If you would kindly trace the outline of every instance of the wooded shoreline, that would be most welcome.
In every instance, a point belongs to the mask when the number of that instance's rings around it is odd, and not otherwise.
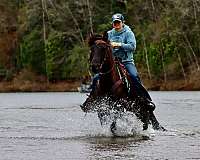
[[[91,1],[61,0],[57,1],[39,0],[29,1],[23,0],[19,1],[11,0],[0,0],[0,88],[0,92],[53,91],[76,91],[82,78],[86,76],[90,76],[88,62],[90,50],[87,44],[89,35],[93,34],[101,34],[106,31],[112,29],[111,17],[115,13],[122,13],[125,18],[125,23],[131,28],[135,35],[137,43],[137,48],[134,54],[134,61],[142,81],[145,87],[150,90],[200,90],[200,18],[200,1],[196,0],[191,1],[185,0],[163,1],[153,1],[139,0],[129,1],[117,0],[113,2],[100,0],[96,1]]]

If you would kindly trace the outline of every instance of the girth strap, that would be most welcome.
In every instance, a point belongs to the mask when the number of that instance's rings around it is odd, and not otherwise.
[[[111,91],[112,89],[112,92],[115,92],[118,87],[122,84],[123,84],[123,83],[122,79],[120,79],[116,82],[115,82],[114,86],[113,84]]]

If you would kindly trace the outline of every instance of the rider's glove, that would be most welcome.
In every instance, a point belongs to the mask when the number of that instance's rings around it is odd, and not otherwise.
[[[120,42],[111,42],[111,46],[114,48],[117,48],[122,46],[122,43]]]

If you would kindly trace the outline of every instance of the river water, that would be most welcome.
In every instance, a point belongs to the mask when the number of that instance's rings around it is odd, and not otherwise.
[[[113,137],[108,128],[101,126],[95,113],[91,113],[86,115],[81,110],[79,106],[86,99],[86,94],[76,93],[65,93],[0,93],[0,160],[71,160],[75,159],[88,160],[113,160],[111,159],[127,160],[131,159],[138,160],[143,160],[178,159],[182,160],[186,159],[192,160],[200,159],[200,92],[149,92],[157,106],[155,114],[159,121],[168,131],[164,132],[154,130],[150,128],[144,132],[138,128],[137,134],[133,136],[125,135],[118,137]]]

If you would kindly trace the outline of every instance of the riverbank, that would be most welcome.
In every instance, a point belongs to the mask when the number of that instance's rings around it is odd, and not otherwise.
[[[12,81],[13,82],[0,82],[0,92],[71,92],[78,91],[77,88],[79,85],[80,87],[80,82],[78,81],[64,81],[55,83],[41,82],[37,82],[25,81],[18,83],[16,83]]]
[[[195,81],[183,80],[170,80],[166,82],[157,82],[159,81],[155,82],[155,81],[151,82],[147,82],[145,83],[144,81],[145,86],[148,90],[157,91],[200,91],[200,84],[198,82],[200,81],[193,82]],[[145,81],[147,81],[146,79]]]
[[[49,82],[37,82],[27,81],[17,82],[13,81],[9,82],[0,82],[0,92],[74,92],[79,90],[77,88],[80,86],[81,82],[77,80],[78,81],[66,80],[68,81],[53,82],[55,83]],[[143,81],[144,85],[148,90],[157,91],[195,91],[200,90],[200,85],[199,81],[179,80],[171,80],[166,83],[162,82],[158,82],[146,80],[144,79]]]
[[[48,82],[46,77],[44,76],[38,75],[34,73],[27,70],[23,70],[14,76],[10,81],[6,81],[5,79],[0,82],[0,92],[73,92],[78,91],[77,87],[80,87],[82,81],[78,80],[67,80],[51,82]],[[199,90],[200,92],[200,76],[199,74],[200,72],[196,70],[191,70],[193,71],[188,72],[187,77],[183,78],[170,79],[166,79],[166,81],[162,80],[149,79],[146,75],[142,74],[140,74],[141,79],[144,85],[148,90],[157,91],[195,91]]]

